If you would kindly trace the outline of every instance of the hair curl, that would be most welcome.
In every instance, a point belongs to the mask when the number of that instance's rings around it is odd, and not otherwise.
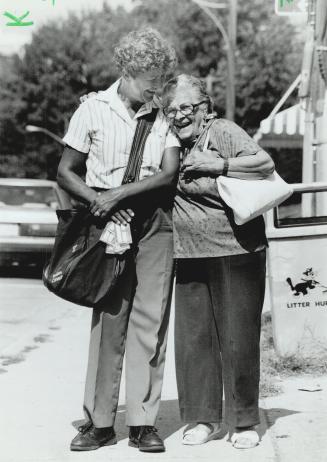
[[[162,96],[163,107],[168,106],[171,101],[176,93],[178,88],[190,88],[195,89],[198,94],[199,98],[207,102],[208,108],[209,113],[213,112],[213,104],[212,100],[207,91],[206,87],[206,83],[202,80],[194,76],[186,74],[181,74],[167,81],[163,89]]]
[[[173,72],[177,63],[176,54],[174,48],[162,37],[158,31],[150,27],[133,31],[123,37],[115,48],[114,53],[114,59],[118,68],[123,75],[129,75],[133,77],[141,73],[155,69],[160,69],[164,73]]]

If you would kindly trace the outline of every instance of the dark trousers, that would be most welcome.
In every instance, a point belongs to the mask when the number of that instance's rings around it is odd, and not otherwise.
[[[176,371],[181,417],[186,422],[220,422],[222,418],[222,399],[224,390],[225,402],[225,422],[231,427],[245,427],[259,424],[258,398],[259,394],[260,354],[259,344],[260,339],[261,316],[265,287],[265,251],[252,253],[216,258],[194,259],[181,259],[177,260],[175,336]]]
[[[154,425],[158,413],[163,377],[172,286],[173,262],[173,250],[171,213],[158,208],[141,222],[138,230],[136,256],[128,259],[127,267],[115,291],[106,305],[93,311],[87,375],[85,390],[84,407],[87,418],[91,419],[96,427],[106,427],[114,425],[118,403],[119,391],[124,354],[126,349],[126,423],[131,426]]]

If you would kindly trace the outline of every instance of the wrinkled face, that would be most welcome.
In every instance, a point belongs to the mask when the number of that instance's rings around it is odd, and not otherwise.
[[[135,101],[144,103],[152,101],[155,94],[162,86],[165,80],[165,73],[160,69],[155,69],[138,74],[134,77],[130,76],[126,76],[125,79],[128,84],[128,88],[129,96]]]
[[[199,94],[197,90],[193,87],[184,85],[186,86],[176,88],[175,93],[164,102],[164,112],[174,131],[181,140],[187,142],[193,141],[199,134],[207,112],[207,103]]]

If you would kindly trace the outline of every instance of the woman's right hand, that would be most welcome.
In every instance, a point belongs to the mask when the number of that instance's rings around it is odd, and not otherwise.
[[[216,151],[210,150],[201,151],[197,150],[194,150],[186,157],[181,167],[181,171],[187,176],[201,174],[217,176],[222,173],[224,165],[224,160],[218,156]]]

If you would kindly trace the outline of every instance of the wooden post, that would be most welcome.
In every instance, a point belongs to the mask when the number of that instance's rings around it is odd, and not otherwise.
[[[229,45],[227,50],[228,58],[228,75],[229,77],[226,88],[226,118],[233,121],[235,117],[235,55],[236,49],[237,27],[237,4],[238,0],[229,0],[229,10],[228,31]]]

